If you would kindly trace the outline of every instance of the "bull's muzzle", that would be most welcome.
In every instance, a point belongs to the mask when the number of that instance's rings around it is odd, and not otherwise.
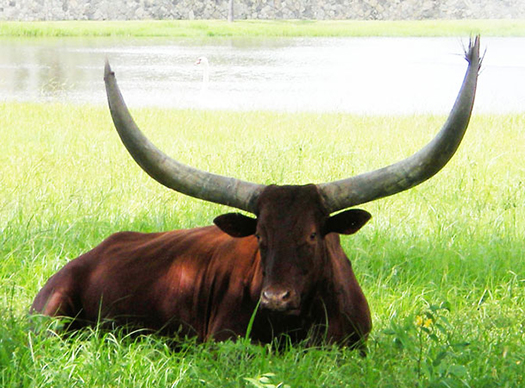
[[[265,287],[261,293],[260,304],[262,308],[276,312],[283,312],[291,314],[299,313],[300,299],[297,293],[293,290],[289,288],[279,287]]]

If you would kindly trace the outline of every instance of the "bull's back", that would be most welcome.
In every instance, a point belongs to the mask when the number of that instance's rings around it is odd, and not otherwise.
[[[209,272],[220,261],[225,268],[241,258],[223,253],[236,250],[235,245],[244,244],[243,239],[233,239],[214,226],[209,227],[150,234],[131,232],[122,232],[114,234],[92,250],[69,263],[50,279],[35,299],[31,310],[49,315],[61,315],[77,317],[78,322],[96,322],[103,318],[126,324],[130,323],[156,330],[182,326],[201,333],[204,329],[206,317],[201,308],[210,297]],[[219,258],[217,252],[223,252]]]

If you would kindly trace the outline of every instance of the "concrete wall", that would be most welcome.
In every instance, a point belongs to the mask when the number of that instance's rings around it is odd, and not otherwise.
[[[410,19],[507,18],[525,18],[525,0],[235,0],[235,19],[382,19],[387,20]],[[126,20],[149,19],[227,19],[228,0],[0,0],[0,20],[18,20],[22,21],[43,20]]]

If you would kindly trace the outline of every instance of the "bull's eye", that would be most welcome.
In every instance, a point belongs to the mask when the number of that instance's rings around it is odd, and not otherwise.
[[[315,240],[317,236],[318,235],[314,232],[312,233],[311,233],[310,237],[310,241],[313,241],[311,242],[315,241]]]
[[[260,242],[261,238],[259,234],[255,234],[255,236],[258,242],[259,240]]]

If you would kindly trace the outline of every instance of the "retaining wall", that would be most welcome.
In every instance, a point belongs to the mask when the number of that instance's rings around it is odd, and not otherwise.
[[[438,19],[525,18],[525,0],[234,0],[235,19],[361,19],[365,20]],[[228,11],[228,0],[0,0],[0,20],[32,21],[37,20],[129,20],[152,19],[226,19]]]

